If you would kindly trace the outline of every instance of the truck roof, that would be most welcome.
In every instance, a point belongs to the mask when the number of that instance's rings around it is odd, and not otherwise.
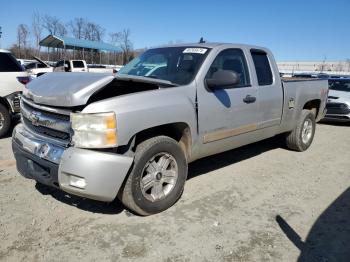
[[[10,53],[10,51],[4,49],[0,49],[0,53]]]
[[[207,42],[203,43],[184,43],[169,45],[160,46],[156,47],[152,47],[152,48],[156,48],[175,47],[196,47],[209,48],[213,48],[221,46],[224,46],[228,48],[232,47],[233,48],[246,48],[255,49],[268,50],[267,48],[258,46],[245,44],[236,43],[232,43],[214,42]]]

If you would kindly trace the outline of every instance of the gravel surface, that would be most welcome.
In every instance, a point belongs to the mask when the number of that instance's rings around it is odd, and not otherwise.
[[[310,149],[302,154],[284,149],[278,139],[271,139],[201,160],[190,165],[188,178],[183,196],[173,207],[162,213],[147,217],[136,216],[126,211],[118,201],[108,204],[80,198],[37,184],[20,176],[15,167],[10,138],[0,139],[0,261],[204,261],[298,261],[350,261],[350,125],[334,125],[318,124],[314,142]]]

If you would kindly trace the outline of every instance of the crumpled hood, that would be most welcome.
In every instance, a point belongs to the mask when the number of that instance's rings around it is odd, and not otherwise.
[[[78,106],[86,104],[91,95],[114,80],[114,76],[109,74],[93,73],[77,73],[55,72],[45,74],[37,78],[29,83],[23,93],[24,96],[34,101],[35,103],[60,107],[69,107]]]
[[[329,102],[345,103],[349,105],[350,105],[350,92],[340,91],[333,90],[329,90],[328,99]]]
[[[53,73],[48,73],[39,77],[28,84],[27,88],[23,93],[24,96],[32,100],[36,103],[46,105],[61,107],[72,107],[84,105],[86,104],[91,96],[101,90],[115,79],[115,82],[134,83],[134,87],[128,86],[124,86],[124,89],[119,86],[110,87],[116,92],[111,92],[106,96],[101,95],[100,99],[126,94],[157,89],[160,87],[168,87],[177,86],[177,85],[166,80],[156,79],[138,76],[122,75],[118,75],[114,76],[109,74],[95,73],[77,73],[55,72]]]

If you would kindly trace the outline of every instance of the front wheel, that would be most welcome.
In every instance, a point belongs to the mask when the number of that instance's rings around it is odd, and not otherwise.
[[[315,114],[312,111],[308,110],[302,110],[299,121],[298,122],[295,128],[286,136],[287,147],[293,150],[301,152],[307,150],[310,146],[313,140],[316,126],[315,118]]]
[[[165,210],[172,206],[180,197],[183,191],[185,182],[187,177],[187,163],[185,155],[182,149],[176,141],[166,136],[159,136],[147,140],[139,144],[136,149],[133,167],[125,183],[124,187],[118,196],[124,205],[139,215],[148,215],[157,213]]]

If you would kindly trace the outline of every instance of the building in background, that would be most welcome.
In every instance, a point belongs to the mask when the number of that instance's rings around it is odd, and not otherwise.
[[[277,62],[278,66],[280,72],[285,74],[306,73],[304,72],[317,73],[325,73],[331,75],[350,75],[350,59],[346,61],[324,61],[314,62],[310,61],[300,62]]]

